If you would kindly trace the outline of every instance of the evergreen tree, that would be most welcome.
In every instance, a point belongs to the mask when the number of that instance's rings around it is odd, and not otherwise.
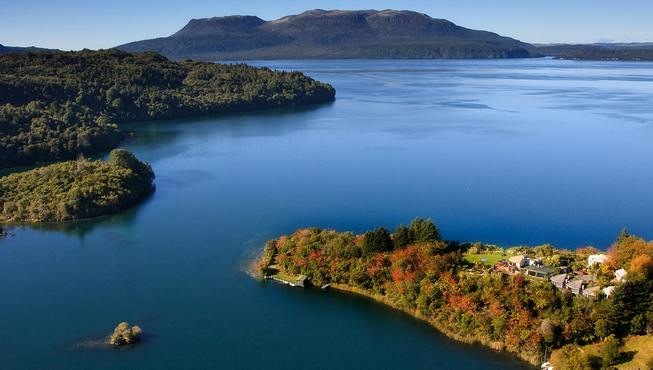
[[[364,257],[377,252],[382,252],[391,251],[393,248],[393,243],[389,231],[385,228],[381,227],[371,231],[365,233],[363,238],[361,247]]]
[[[397,249],[403,248],[409,245],[415,241],[408,227],[401,225],[398,226],[393,235],[394,248]]]
[[[612,298],[612,302],[611,319],[616,327],[616,331],[619,336],[631,334],[639,335],[643,333],[647,326],[646,314],[651,308],[653,297],[653,281],[648,281],[640,277],[641,278],[630,279],[625,282],[616,289]]]
[[[409,228],[411,235],[416,243],[426,243],[441,240],[441,236],[439,230],[436,226],[431,219],[417,218],[411,222]]]

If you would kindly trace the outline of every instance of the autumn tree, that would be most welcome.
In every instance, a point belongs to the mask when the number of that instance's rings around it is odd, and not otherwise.
[[[630,272],[640,274],[647,279],[653,278],[653,258],[646,254],[642,254],[633,258],[630,263]]]
[[[637,256],[644,254],[649,256],[653,256],[653,242],[647,242],[641,238],[627,234],[619,237],[617,240],[611,247],[609,251],[610,263],[614,268],[627,267],[633,259]]]
[[[558,326],[550,319],[544,319],[540,325],[539,331],[542,336],[547,344],[551,344],[555,343],[558,330]]]
[[[593,368],[592,362],[589,356],[576,345],[572,344],[569,344],[564,346],[552,355],[550,361],[555,369],[576,370],[592,370]]]
[[[603,369],[607,369],[614,365],[618,363],[618,362],[621,357],[621,343],[615,337],[611,336],[600,343],[598,351],[601,357]]]

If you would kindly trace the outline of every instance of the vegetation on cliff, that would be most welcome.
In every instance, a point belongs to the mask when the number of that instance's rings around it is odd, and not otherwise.
[[[70,220],[91,217],[105,214],[114,213],[131,205],[150,191],[154,177],[154,173],[149,165],[136,159],[132,153],[121,149],[115,149],[110,154],[108,161],[90,161],[82,158],[10,175],[0,178],[0,222],[38,222]]]
[[[588,268],[588,255],[598,252],[593,248],[581,248],[574,251],[558,250],[549,245],[534,247],[517,247],[506,250],[483,244],[463,244],[442,240],[437,227],[428,220],[417,219],[408,227],[400,227],[391,235],[383,228],[360,235],[313,228],[300,230],[291,235],[267,242],[258,267],[261,273],[269,276],[279,271],[291,275],[306,275],[317,287],[326,284],[339,285],[359,291],[426,320],[453,338],[469,342],[477,342],[514,353],[533,363],[542,361],[545,351],[571,344],[595,343],[614,338],[620,344],[621,338],[653,332],[653,244],[624,232],[610,249],[608,262]],[[581,276],[595,276],[601,286],[610,284],[616,270],[623,268],[628,269],[628,279],[618,285],[608,299],[591,298],[558,289],[547,279],[537,279],[514,270],[502,271],[479,260],[474,266],[466,258],[481,253],[511,256],[522,255],[535,257],[549,266],[573,270]]]
[[[117,50],[85,51],[75,52],[50,52],[0,55],[0,167],[7,167],[76,158],[80,153],[85,155],[106,151],[118,145],[124,136],[119,124],[127,122],[176,118],[295,105],[302,105],[333,100],[335,93],[332,87],[314,80],[298,72],[281,72],[244,65],[225,65],[187,61],[174,62],[154,53],[131,54]]]
[[[114,330],[114,332],[109,336],[108,341],[110,345],[115,346],[120,346],[134,344],[139,342],[141,338],[142,332],[141,327],[134,325],[131,328],[127,322],[121,322]]]

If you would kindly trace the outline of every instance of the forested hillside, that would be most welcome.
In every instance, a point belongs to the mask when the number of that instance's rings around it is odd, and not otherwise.
[[[81,153],[90,154],[105,151],[118,145],[124,136],[119,124],[134,121],[176,118],[295,105],[309,104],[333,100],[335,95],[333,88],[296,72],[280,72],[243,65],[224,65],[188,61],[174,62],[154,53],[132,54],[116,50],[86,51],[76,52],[55,52],[0,55],[0,167],[6,167],[75,158]]]
[[[55,51],[51,49],[40,48],[32,46],[28,47],[4,46],[6,45],[4,45],[0,44],[0,54],[11,53],[23,53],[36,52]]]

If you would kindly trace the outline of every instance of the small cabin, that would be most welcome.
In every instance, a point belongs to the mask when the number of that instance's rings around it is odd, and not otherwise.
[[[520,269],[528,265],[528,258],[523,255],[517,255],[519,256],[514,256],[509,258],[509,261],[511,265],[518,269]]]

